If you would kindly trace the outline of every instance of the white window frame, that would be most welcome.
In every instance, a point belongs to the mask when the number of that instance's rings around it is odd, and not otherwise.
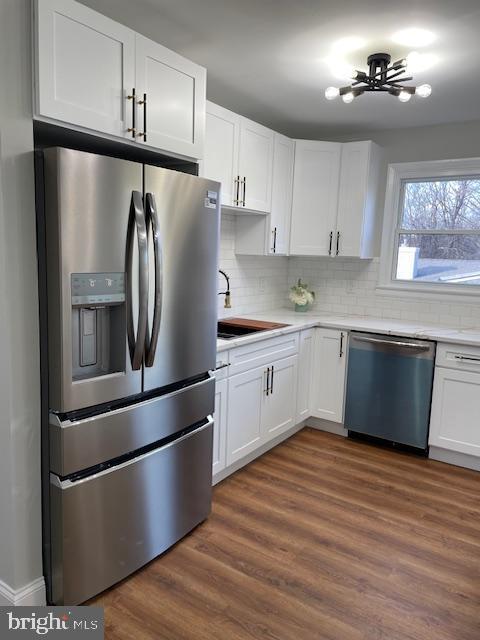
[[[405,181],[426,180],[449,178],[463,178],[473,176],[480,176],[480,158],[441,160],[390,164],[388,168],[384,215],[380,264],[379,281],[377,289],[379,293],[398,295],[404,292],[410,297],[417,297],[422,298],[427,294],[432,298],[444,299],[453,295],[469,299],[480,296],[480,286],[452,284],[448,285],[425,282],[415,282],[395,279],[397,254],[396,237],[402,199],[402,186]]]

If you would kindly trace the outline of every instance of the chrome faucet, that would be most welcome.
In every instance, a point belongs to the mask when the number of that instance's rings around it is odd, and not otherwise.
[[[227,309],[231,308],[231,298],[230,285],[230,281],[229,277],[223,270],[219,269],[219,273],[223,275],[226,280],[227,286],[227,287],[226,291],[220,292],[219,291],[218,295],[225,295],[224,306],[224,308],[228,308]]]

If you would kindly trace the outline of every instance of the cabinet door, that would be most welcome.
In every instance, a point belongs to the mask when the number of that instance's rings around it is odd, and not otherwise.
[[[347,349],[345,332],[332,329],[315,329],[315,338],[311,394],[312,416],[343,424],[346,357]]]
[[[136,47],[136,90],[141,99],[145,93],[147,97],[146,116],[146,123],[140,111],[138,121],[139,133],[146,131],[146,144],[161,150],[197,159],[203,157],[205,123],[206,85],[206,73],[205,69],[155,42],[137,34],[135,39]]]
[[[201,169],[202,176],[220,182],[222,186],[221,191],[221,203],[225,206],[231,206],[235,204],[238,196],[237,189],[239,189],[238,178],[238,154],[240,123],[240,117],[234,113],[207,101],[206,120],[205,151]]]
[[[292,197],[294,150],[294,141],[282,135],[274,133],[274,146],[272,192],[272,199],[269,234],[267,241],[267,253],[272,254],[286,255],[288,251],[290,228]]]
[[[245,118],[241,118],[239,152],[239,159],[238,170],[240,178],[243,182],[240,188],[240,199],[244,208],[269,213],[271,209],[272,183],[273,143],[273,131]]]
[[[430,428],[429,444],[469,455],[480,456],[480,424],[479,420],[480,408],[480,374],[468,371],[462,371],[437,367],[435,371]]]
[[[213,435],[213,465],[212,471],[215,475],[224,468],[226,463],[226,438],[227,416],[227,401],[228,381],[226,379],[216,381],[215,400],[214,424]]]
[[[334,237],[336,225],[341,148],[340,143],[297,140],[295,144],[295,159],[293,189],[290,247],[290,255],[329,255],[335,248]]]
[[[134,86],[135,36],[133,31],[72,0],[36,0],[36,115],[52,118],[68,123],[105,133],[120,136],[131,135],[126,131],[131,122],[131,104],[126,98]]]
[[[369,175],[371,151],[371,142],[360,142],[346,143],[342,145],[337,226],[339,256],[363,257],[363,232],[373,233],[373,229],[369,230],[363,223],[368,221],[365,217],[369,194]]]
[[[297,377],[298,356],[294,356],[273,362],[270,368],[270,379],[269,392],[263,396],[262,429],[265,441],[272,439],[295,425]]]
[[[297,423],[303,421],[311,415],[310,400],[310,392],[312,372],[312,368],[314,344],[314,329],[309,329],[301,332],[299,346],[298,371],[297,400]]]
[[[228,378],[227,439],[227,466],[240,459],[260,446],[262,439],[262,433],[261,422],[263,399],[266,387],[266,367],[260,367]]]

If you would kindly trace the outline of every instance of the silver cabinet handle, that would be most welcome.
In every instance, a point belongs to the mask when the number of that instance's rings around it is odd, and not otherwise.
[[[143,100],[139,100],[137,104],[139,105],[143,105],[143,119],[144,117],[143,126],[143,132],[136,133],[137,137],[142,137],[143,135],[143,141],[146,142],[147,140],[147,95],[145,92],[143,95]]]
[[[154,362],[157,346],[160,328],[162,312],[163,294],[163,256],[158,217],[154,195],[151,193],[146,193],[146,212],[147,224],[152,226],[154,252],[155,276],[154,311],[151,335],[149,337],[148,326],[148,318],[147,316],[146,347],[146,352],[145,365],[150,368]]]
[[[269,366],[265,372],[266,376],[266,382],[265,395],[268,396],[269,394],[269,384],[270,372],[270,368]]]
[[[431,345],[420,344],[409,342],[400,341],[392,340],[387,340],[376,338],[363,336],[361,337],[355,336],[353,339],[354,341],[365,342],[388,345],[405,347],[408,348],[413,348],[419,350],[429,350]]]
[[[477,363],[480,363],[480,357],[467,356],[459,355],[454,355],[455,359],[462,361],[469,361]]]
[[[329,248],[328,255],[330,256],[332,255],[332,251],[333,235],[333,231],[330,231],[329,238]]]
[[[242,182],[243,184],[243,195],[242,202],[244,208],[246,205],[246,178],[245,175]]]
[[[270,389],[270,393],[273,394],[274,388],[273,384],[274,380],[274,367],[272,364],[271,371],[271,376]]]
[[[340,233],[341,232],[337,231],[336,244],[336,256],[340,255],[339,254],[339,247]]]
[[[129,219],[127,232],[126,270],[127,284],[127,333],[132,369],[137,370],[141,368],[147,331],[148,311],[148,255],[147,230],[142,195],[139,191],[132,191]],[[134,233],[136,228],[139,256],[139,272],[138,276],[139,288],[139,304],[137,334],[135,337],[132,301],[132,284],[136,275],[132,274],[133,266],[133,255]]]
[[[343,348],[344,334],[345,333],[341,332],[340,337],[340,344],[339,357],[342,358],[344,353]]]
[[[127,129],[128,132],[131,133],[133,138],[137,137],[136,136],[136,92],[135,88],[132,88],[132,90],[131,94],[127,96],[127,100],[132,100],[132,126]]]
[[[240,204],[239,198],[240,180],[240,176],[237,176],[234,181],[235,189],[235,195],[234,204],[238,205],[239,204]]]

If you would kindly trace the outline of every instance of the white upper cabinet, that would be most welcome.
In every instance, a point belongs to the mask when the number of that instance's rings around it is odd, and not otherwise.
[[[203,154],[205,119],[206,70],[160,44],[136,34],[136,79],[135,84],[138,102],[142,102],[139,117],[139,130],[136,135],[150,146],[162,149],[172,150],[181,155],[197,158],[201,158]],[[145,94],[146,104],[142,105]]]
[[[265,212],[271,212],[272,184],[273,142],[274,132],[252,121],[242,117],[240,129],[239,156],[238,170],[240,179],[240,188],[239,205],[250,210]]]
[[[34,117],[52,119],[105,134],[133,140],[138,144],[145,144],[166,153],[198,159],[203,156],[206,73],[204,69],[173,52],[73,0],[36,0],[35,25],[36,103]]]
[[[295,159],[290,246],[290,255],[312,255],[316,256],[331,255],[334,244],[334,237],[336,223],[341,152],[341,147],[339,143],[297,140],[295,144]]]
[[[335,248],[338,240],[338,255],[365,258],[373,257],[376,252],[375,241],[377,236],[376,211],[376,198],[378,186],[379,152],[378,146],[368,140],[359,142],[345,143],[342,146],[339,191],[338,210],[336,229]]]
[[[240,123],[240,116],[210,102],[207,102],[206,113],[206,127],[204,160],[201,164],[201,175],[221,183],[221,203],[225,206],[232,206],[238,198],[237,190],[238,186],[238,158]]]
[[[307,141],[296,141],[290,249],[290,255],[341,256],[368,258],[377,255],[377,241],[379,226],[376,202],[380,161],[379,148],[370,141],[343,143]]]
[[[129,135],[127,131],[131,111],[128,107],[127,97],[135,83],[135,32],[72,0],[36,0],[36,115],[44,116],[83,127],[122,137]]]
[[[206,112],[206,130],[205,153],[201,169],[202,176],[220,181],[222,185],[222,205],[235,211],[268,213],[271,209],[273,146],[274,132],[256,123],[212,103],[208,102]]]
[[[272,191],[271,214],[263,217],[257,215],[237,216],[235,250],[237,254],[254,255],[287,255],[289,246],[292,189],[293,183],[294,149],[294,141],[280,134],[274,133],[274,142]]]
[[[272,194],[271,215],[269,221],[269,236],[267,240],[267,253],[275,255],[287,255],[289,246],[293,180],[294,154],[295,145],[294,141],[280,134],[275,133],[274,140]]]

